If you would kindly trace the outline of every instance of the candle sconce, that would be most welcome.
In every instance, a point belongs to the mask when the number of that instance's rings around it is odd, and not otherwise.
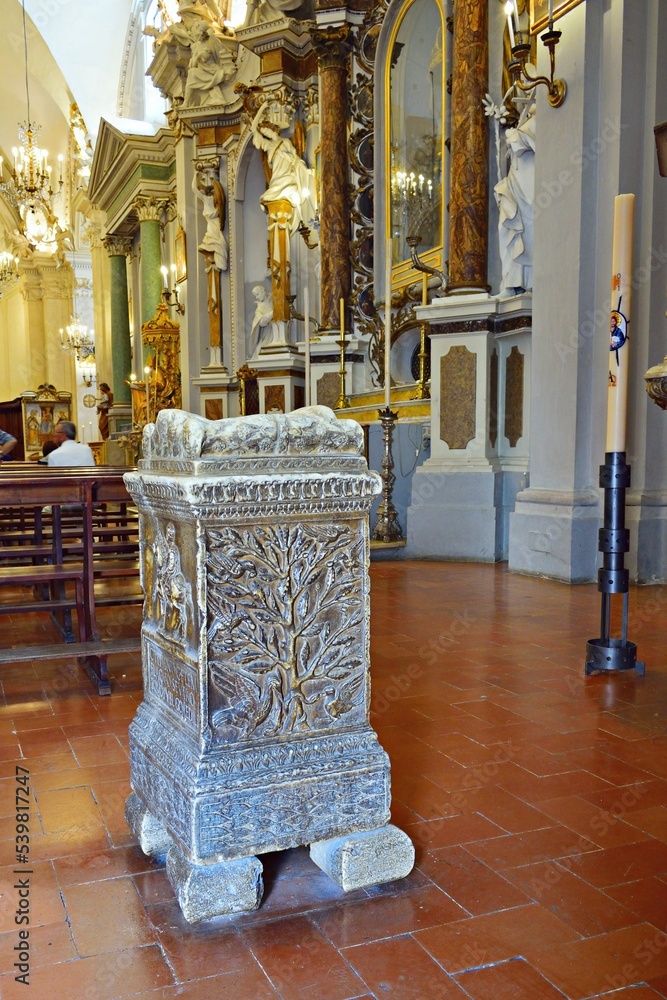
[[[567,85],[563,79],[555,78],[555,48],[559,41],[562,33],[558,30],[550,29],[540,36],[543,43],[549,50],[550,60],[550,77],[542,76],[531,76],[527,71],[527,63],[530,52],[530,43],[519,42],[512,47],[513,60],[508,64],[508,69],[517,88],[527,93],[539,85],[547,86],[549,104],[555,108],[560,107],[565,99],[567,91]]]
[[[304,322],[305,318],[303,314],[299,313],[295,307],[295,303],[297,296],[295,293],[286,297],[288,303],[290,319],[293,319],[298,322]],[[309,316],[309,321],[313,330],[316,335],[311,334],[310,338],[311,342],[320,340],[319,334],[323,328],[314,316]]]
[[[175,308],[177,314],[184,315],[185,311],[185,305],[179,301],[178,290],[175,279],[177,269],[174,263],[171,268],[174,279],[173,285],[170,289],[168,281],[168,270],[165,265],[160,268],[163,279],[162,299],[166,306]]]
[[[540,36],[543,43],[549,52],[550,76],[533,76],[527,71],[531,53],[530,41],[524,41],[520,28],[518,10],[515,0],[508,0],[504,8],[507,15],[512,58],[507,67],[510,77],[517,89],[525,93],[529,92],[539,85],[547,86],[549,104],[555,108],[560,107],[567,95],[567,86],[565,80],[555,77],[555,50],[562,33],[553,28],[553,5],[549,4],[549,29]]]
[[[82,380],[85,386],[89,388],[97,381],[96,373],[82,373]]]

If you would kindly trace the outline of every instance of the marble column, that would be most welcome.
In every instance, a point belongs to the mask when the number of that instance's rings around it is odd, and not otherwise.
[[[115,403],[130,405],[130,390],[126,382],[132,369],[130,323],[128,296],[127,271],[126,257],[131,252],[131,240],[110,235],[103,241],[110,261],[111,352],[112,388]]]
[[[449,213],[449,262],[450,288],[454,291],[474,291],[487,290],[488,223],[488,121],[484,112],[483,98],[488,91],[488,0],[455,0],[454,11],[453,63],[451,109],[451,163]]]
[[[321,322],[324,330],[338,330],[340,326],[340,299],[350,300],[350,265],[349,261],[350,227],[348,142],[347,127],[347,80],[350,46],[350,26],[346,24],[323,31],[316,31],[312,33],[313,46],[318,58],[320,81],[321,118],[320,122],[321,172],[320,238],[321,256]]]
[[[168,201],[154,197],[140,196],[135,199],[133,206],[138,215],[140,226],[141,255],[140,266],[141,301],[141,320],[142,324],[152,319],[161,300],[162,280],[160,269],[162,263],[161,252],[161,224]]]

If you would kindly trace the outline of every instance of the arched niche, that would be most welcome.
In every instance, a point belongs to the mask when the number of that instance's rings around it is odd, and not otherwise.
[[[380,30],[375,61],[375,270],[376,289],[384,295],[384,278],[387,249],[391,244],[392,286],[396,289],[417,281],[419,277],[411,263],[407,235],[421,236],[417,252],[431,265],[442,269],[447,247],[446,207],[448,182],[446,136],[447,97],[445,84],[448,34],[441,0],[405,0],[389,7]]]

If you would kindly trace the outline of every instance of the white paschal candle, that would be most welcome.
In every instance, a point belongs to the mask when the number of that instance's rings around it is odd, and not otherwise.
[[[310,341],[309,326],[310,317],[309,316],[309,290],[306,286],[304,289],[304,332],[305,378],[305,399],[304,397],[305,406],[310,406],[311,388],[310,390],[311,370]]]
[[[606,452],[624,452],[626,448],[626,422],[629,362],[628,329],[630,325],[632,282],[633,229],[635,196],[631,193],[615,197],[612,260],[612,286],[610,328]]]
[[[385,309],[384,313],[385,327],[385,347],[384,370],[384,390],[385,408],[390,408],[391,398],[390,394],[391,390],[391,286],[392,264],[392,240],[389,238],[386,245],[385,278]]]

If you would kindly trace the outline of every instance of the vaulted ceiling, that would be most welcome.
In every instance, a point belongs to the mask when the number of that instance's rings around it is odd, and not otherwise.
[[[118,112],[118,94],[132,8],[137,6],[137,0],[25,0],[27,22],[29,83],[32,119],[43,127],[38,143],[55,155],[67,147],[69,109],[73,99],[78,103],[89,131],[94,134],[98,131],[100,117],[114,115]],[[21,0],[3,0],[2,30],[0,36],[0,148],[6,157],[17,144],[17,124],[27,118],[22,10]]]

